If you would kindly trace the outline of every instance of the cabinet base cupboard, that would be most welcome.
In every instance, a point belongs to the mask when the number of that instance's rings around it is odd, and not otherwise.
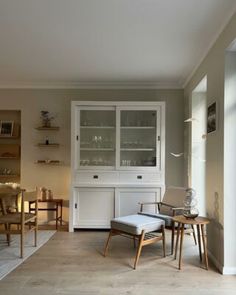
[[[115,217],[138,213],[139,209],[139,202],[151,202],[160,201],[164,192],[165,177],[165,102],[109,102],[73,101],[71,111],[72,125],[71,142],[71,173],[72,177],[70,205],[70,231],[79,228],[109,228],[111,219]],[[156,212],[155,206],[149,206],[148,211]]]

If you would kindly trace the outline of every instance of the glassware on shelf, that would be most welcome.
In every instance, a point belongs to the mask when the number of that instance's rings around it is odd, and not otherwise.
[[[80,159],[80,166],[89,166],[90,164],[90,160],[88,159]]]
[[[102,148],[103,147],[102,144],[102,136],[97,136],[97,146],[98,148]]]

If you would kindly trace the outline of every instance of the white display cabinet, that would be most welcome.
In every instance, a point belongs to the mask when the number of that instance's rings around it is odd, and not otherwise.
[[[165,104],[161,102],[87,102],[74,101],[72,105],[71,168],[72,178],[70,208],[70,232],[77,228],[108,228],[112,217],[138,212],[138,201],[159,201],[163,193],[165,169]]]

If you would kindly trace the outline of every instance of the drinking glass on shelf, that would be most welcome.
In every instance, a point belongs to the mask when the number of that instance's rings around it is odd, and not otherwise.
[[[102,147],[102,136],[97,136],[97,147],[100,148]]]
[[[93,137],[92,135],[92,143],[93,147],[95,147],[96,149],[98,141],[98,137],[94,135]]]

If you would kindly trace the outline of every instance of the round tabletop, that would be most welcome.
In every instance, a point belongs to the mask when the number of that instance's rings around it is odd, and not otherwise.
[[[182,215],[178,215],[173,217],[173,221],[176,222],[183,224],[199,225],[200,224],[207,224],[211,221],[207,218],[199,216],[193,219],[191,219],[187,218]]]

